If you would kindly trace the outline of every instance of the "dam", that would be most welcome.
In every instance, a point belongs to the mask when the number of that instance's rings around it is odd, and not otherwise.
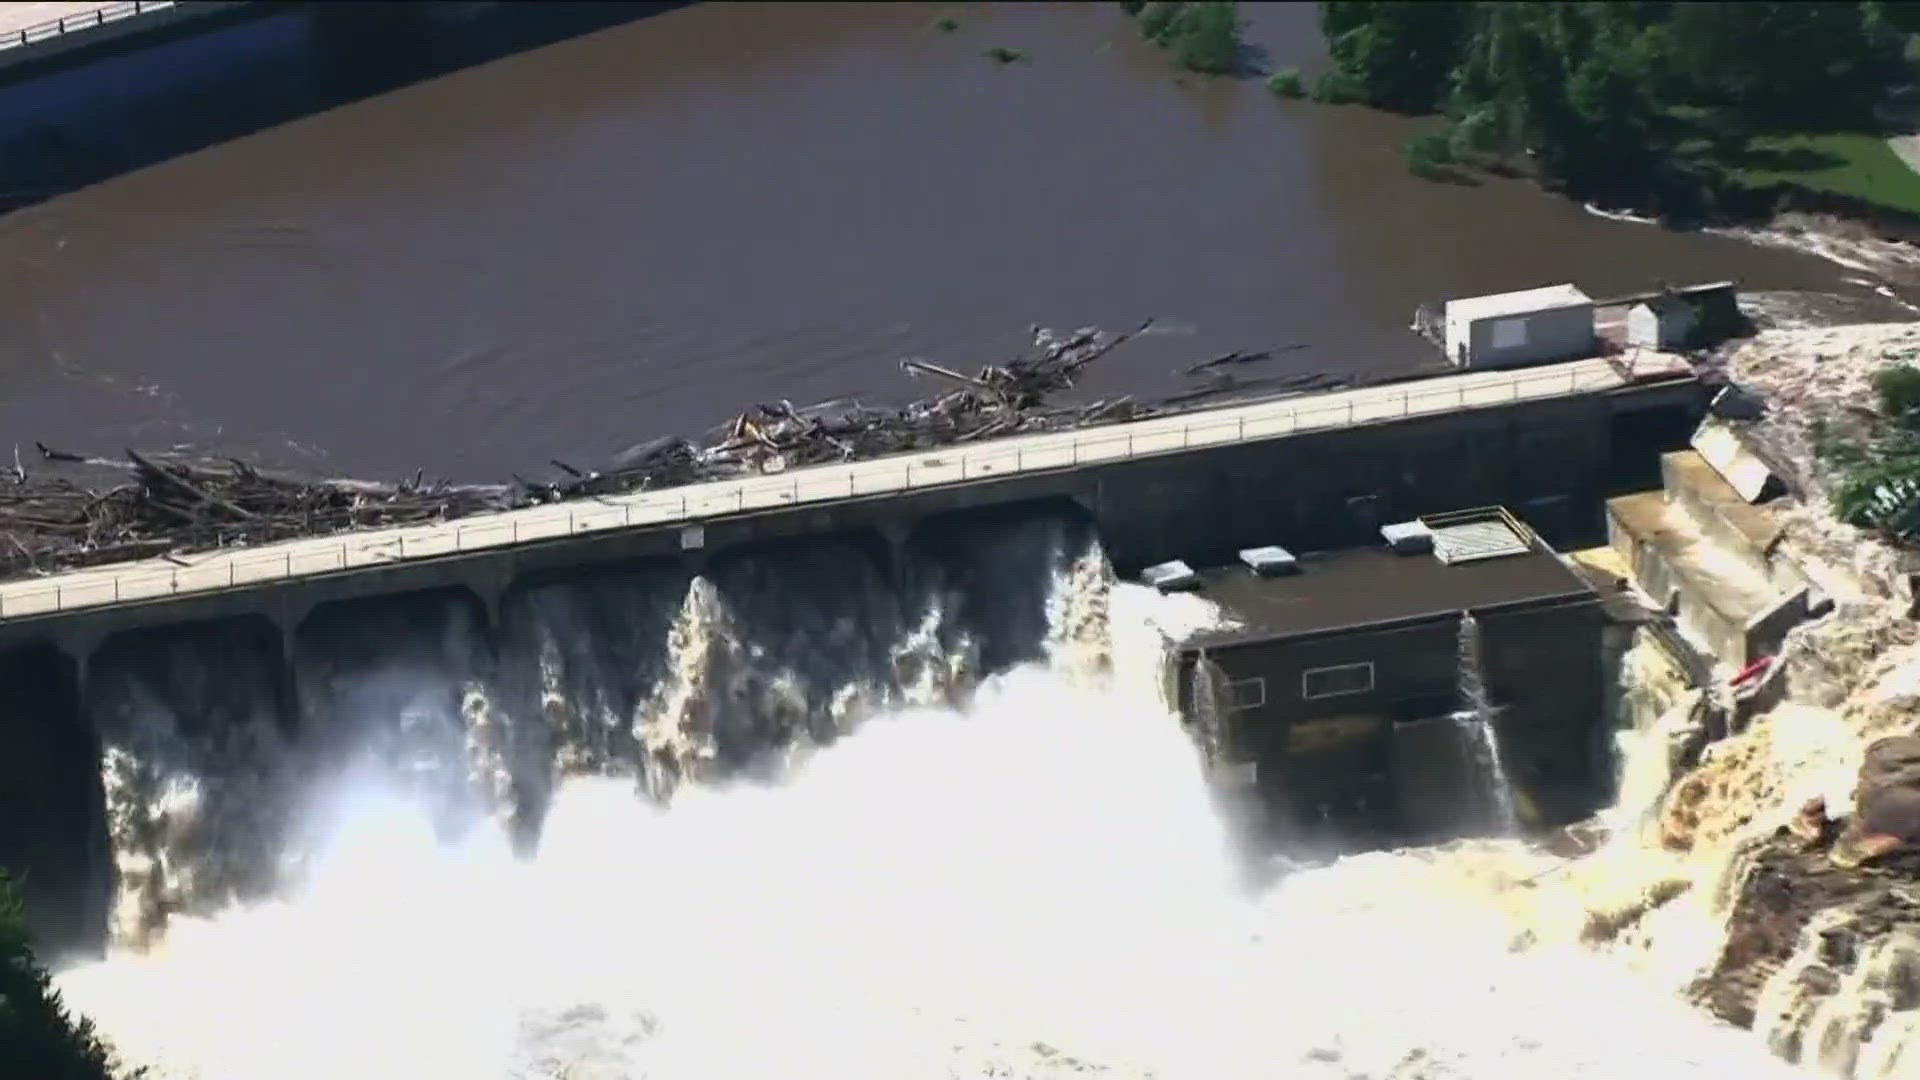
[[[465,518],[87,568],[0,584],[0,798],[9,809],[0,862],[21,876],[39,933],[71,944],[132,937],[216,899],[271,890],[294,774],[326,766],[395,769],[455,818],[484,804],[527,844],[537,835],[556,776],[577,772],[629,774],[659,797],[686,781],[755,775],[796,745],[828,743],[874,709],[965,694],[980,678],[1061,647],[1060,581],[1131,575],[1167,557],[1217,564],[1245,546],[1278,541],[1305,552],[1369,545],[1383,522],[1489,504],[1509,506],[1544,538],[1595,535],[1603,494],[1657,464],[1661,438],[1683,438],[1702,406],[1702,388],[1684,364],[1614,357],[1247,403],[1157,418]],[[1462,609],[1500,599],[1469,588]],[[1546,815],[1560,821],[1582,807],[1564,802]],[[1510,633],[1490,610],[1496,642]]]

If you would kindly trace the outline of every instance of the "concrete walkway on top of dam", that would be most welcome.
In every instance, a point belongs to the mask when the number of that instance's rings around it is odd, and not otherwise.
[[[1468,372],[1395,385],[1346,390],[1196,411],[1135,422],[1015,437],[841,464],[819,465],[657,491],[555,503],[420,526],[392,527],[100,566],[0,584],[0,621],[201,593],[514,546],[583,533],[697,524],[702,520],[745,512],[834,501],[1235,443],[1281,438],[1307,432],[1620,389],[1639,379],[1687,373],[1683,359],[1645,353],[1629,365],[1600,357],[1514,371]],[[705,540],[689,528],[681,546],[698,549]]]
[[[87,0],[80,2],[46,2],[30,1],[0,3],[0,48],[21,44],[33,44],[73,30],[89,28],[151,11],[173,7],[171,0],[121,0],[114,2]]]

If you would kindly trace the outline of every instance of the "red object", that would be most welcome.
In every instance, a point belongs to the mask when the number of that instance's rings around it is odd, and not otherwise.
[[[1737,687],[1754,680],[1768,668],[1772,661],[1773,657],[1762,657],[1752,661],[1745,666],[1729,680],[1729,686]]]

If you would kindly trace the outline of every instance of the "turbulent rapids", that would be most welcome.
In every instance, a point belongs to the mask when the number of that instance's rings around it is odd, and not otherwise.
[[[700,577],[646,576],[537,591],[496,650],[459,608],[361,611],[355,624],[317,632],[297,660],[299,717],[326,740],[293,738],[237,652],[183,638],[176,652],[121,659],[103,770],[120,881],[115,946],[105,960],[63,971],[59,985],[133,1060],[169,1078],[508,1077],[1252,1077],[1403,1078],[1786,1076],[1755,1038],[1717,1024],[1577,946],[1521,934],[1492,892],[1554,862],[1507,839],[1361,856],[1257,879],[1214,806],[1194,750],[1160,695],[1165,638],[1213,618],[1202,602],[1113,583],[1096,542],[1058,521],[1008,525],[971,561],[933,560],[888,577],[865,554],[825,547],[718,567]]]

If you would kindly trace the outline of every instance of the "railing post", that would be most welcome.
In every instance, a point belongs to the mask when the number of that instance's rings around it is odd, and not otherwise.
[[[1237,422],[1237,433],[1236,442],[1242,442],[1246,441],[1246,419],[1242,415]]]

